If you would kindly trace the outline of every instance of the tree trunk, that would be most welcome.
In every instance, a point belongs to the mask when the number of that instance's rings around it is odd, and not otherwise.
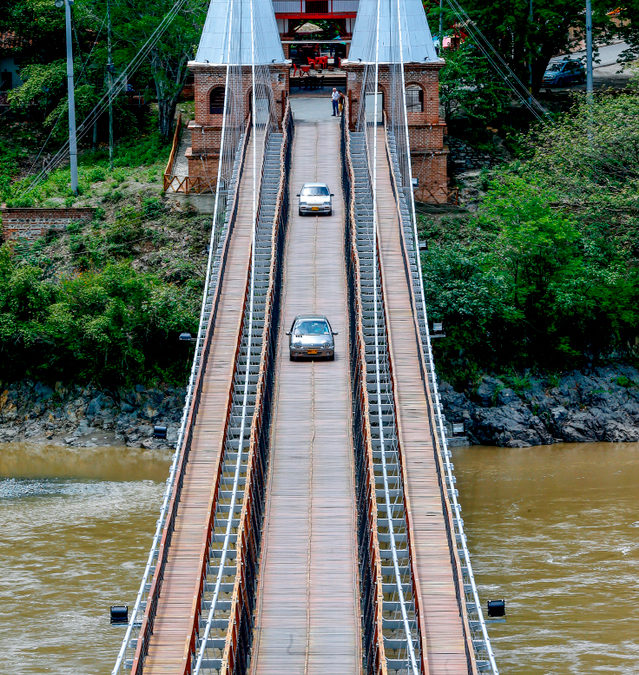
[[[154,52],[151,60],[152,70],[156,91],[158,110],[159,131],[165,140],[169,140],[178,99],[186,78],[187,71],[186,66],[188,55],[182,55],[177,64],[171,64],[163,61],[158,54]]]
[[[158,100],[159,130],[163,138],[168,141],[170,139],[177,102],[175,98]]]

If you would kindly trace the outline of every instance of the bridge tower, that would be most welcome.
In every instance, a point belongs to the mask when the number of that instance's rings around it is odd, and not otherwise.
[[[414,197],[421,202],[444,203],[448,200],[447,177],[447,148],[444,144],[445,121],[440,118],[439,105],[439,71],[445,62],[437,55],[421,0],[382,0],[379,4],[379,51],[376,47],[378,0],[360,0],[348,61],[344,61],[342,66],[347,72],[347,85],[350,102],[350,128],[354,129],[359,116],[365,68],[379,60],[379,90],[386,119],[390,119],[393,94],[391,87],[392,80],[397,76],[397,64],[403,63],[406,94],[406,107],[411,156],[412,174],[418,184]],[[397,25],[398,5],[401,24]]]
[[[196,56],[188,65],[194,76],[195,104],[195,119],[189,123],[188,129],[191,133],[191,145],[186,151],[191,190],[198,192],[214,192],[217,178],[224,115],[225,97],[234,96],[241,100],[232,101],[233,114],[227,117],[227,124],[245,125],[251,106],[251,66],[268,66],[277,113],[277,121],[281,126],[288,89],[289,66],[284,57],[271,0],[211,0]],[[227,85],[232,76],[234,83],[233,90]]]

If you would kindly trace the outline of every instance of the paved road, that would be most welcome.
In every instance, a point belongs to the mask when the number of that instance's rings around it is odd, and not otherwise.
[[[617,42],[617,43],[595,46],[594,61],[594,69],[605,67],[617,64],[618,59],[622,51],[630,46],[624,42]],[[580,50],[570,53],[571,58],[586,60],[586,50]],[[567,55],[562,55],[551,60],[562,60]]]
[[[618,63],[619,56],[629,45],[623,41],[611,44],[597,46],[594,54],[593,73],[593,84],[595,88],[610,87],[621,87],[625,86],[632,74],[628,66],[624,64]],[[586,53],[584,49],[567,54],[563,54],[551,59],[551,62],[563,60],[568,57],[582,60],[585,64]],[[553,88],[555,90],[560,89],[581,90],[585,89],[585,83],[569,87]]]

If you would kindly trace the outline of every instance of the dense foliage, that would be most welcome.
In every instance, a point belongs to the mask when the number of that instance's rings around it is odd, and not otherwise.
[[[196,318],[188,301],[179,288],[162,282],[153,274],[136,272],[129,262],[109,263],[101,271],[89,271],[56,281],[45,280],[42,268],[23,263],[5,246],[0,251],[0,356],[3,380],[29,376],[50,379],[73,373],[80,382],[92,379],[105,383],[122,383],[144,377],[155,377],[170,381],[183,372],[187,355],[185,350],[184,359],[176,359],[175,341],[180,330],[196,328]]]
[[[599,97],[591,108],[580,100],[563,122],[542,127],[528,137],[528,157],[487,176],[487,192],[476,215],[452,222],[425,222],[423,233],[430,245],[424,259],[424,271],[431,317],[445,322],[447,338],[438,342],[438,360],[448,377],[460,384],[471,382],[480,371],[533,368],[559,370],[617,356],[634,357],[639,328],[639,101],[636,96],[627,95],[614,98]]]
[[[493,124],[502,117],[510,102],[511,92],[471,40],[464,42],[458,49],[446,51],[445,64],[440,73],[440,101],[446,121],[449,125],[454,118],[463,118],[466,122],[471,121],[474,126],[484,127],[488,124]]]
[[[50,0],[0,0],[0,32],[8,32],[18,38],[17,46],[12,49],[11,56],[19,60],[23,85],[9,92],[9,100],[13,113],[42,123],[47,131],[52,130],[56,141],[64,140],[67,104],[64,17],[64,10],[56,8]],[[168,138],[178,98],[187,77],[186,64],[194,55],[208,4],[202,0],[184,3],[158,41],[150,43],[139,68],[128,76],[127,82],[138,97],[135,101],[156,100],[158,128],[163,137]],[[90,0],[73,5],[73,43],[77,118],[79,125],[104,93],[108,84],[107,15],[105,0]],[[113,75],[116,79],[127,67],[153,34],[174,4],[171,0],[153,2],[110,0]],[[115,126],[117,135],[125,134],[131,122],[131,100],[124,94],[115,99]],[[104,135],[104,124],[100,124],[100,132]]]

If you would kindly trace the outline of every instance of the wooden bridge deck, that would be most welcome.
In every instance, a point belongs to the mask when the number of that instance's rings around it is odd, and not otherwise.
[[[198,596],[201,556],[206,545],[207,524],[212,502],[217,467],[223,447],[227,404],[233,377],[234,358],[239,337],[250,257],[252,224],[253,164],[251,160],[253,140],[249,140],[239,192],[239,205],[234,229],[232,233],[221,289],[220,303],[204,377],[201,402],[194,426],[192,445],[184,478],[181,498],[170,548],[149,649],[144,665],[144,672],[152,674],[182,673],[186,662],[196,608],[194,604]],[[259,170],[261,159],[257,164]]]
[[[421,618],[427,642],[425,650],[430,675],[469,673],[462,622],[456,593],[436,463],[428,412],[428,401],[420,374],[418,346],[407,277],[403,261],[399,219],[391,182],[390,166],[384,149],[385,137],[384,128],[378,128],[377,181],[380,258],[384,288],[384,298],[387,310],[390,355],[394,380],[399,439],[403,457],[412,540],[420,592]]]
[[[329,673],[351,674],[361,672],[361,649],[354,466],[351,439],[351,412],[346,284],[344,257],[344,206],[341,190],[339,126],[330,116],[322,121],[302,120],[316,108],[326,117],[328,106],[298,107],[297,111],[290,184],[293,196],[306,181],[325,181],[335,193],[332,217],[299,217],[296,198],[292,198],[285,256],[282,321],[278,345],[275,400],[272,425],[270,469],[251,666],[253,675],[292,673],[325,675]],[[323,312],[337,331],[335,362],[290,362],[286,334],[296,313]]]

